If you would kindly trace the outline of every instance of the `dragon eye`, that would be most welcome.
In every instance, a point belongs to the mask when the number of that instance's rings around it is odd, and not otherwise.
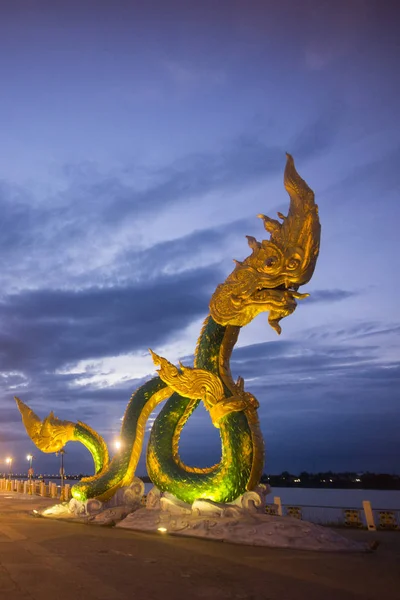
[[[267,258],[265,262],[265,266],[268,267],[272,267],[277,261],[277,257],[272,256],[268,258]]]
[[[292,270],[296,269],[299,265],[300,264],[300,260],[297,258],[292,257],[288,262],[287,264],[287,268],[291,270]]]

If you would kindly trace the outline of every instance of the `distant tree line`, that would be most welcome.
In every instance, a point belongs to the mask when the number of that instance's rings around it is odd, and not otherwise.
[[[261,479],[262,483],[267,483],[272,487],[306,487],[315,488],[319,487],[330,488],[341,488],[395,490],[400,490],[400,476],[382,473],[378,474],[369,472],[358,473],[352,472],[335,473],[331,471],[325,472],[311,473],[304,471],[297,475],[285,471],[278,475],[272,475],[264,474]],[[151,483],[149,476],[142,476],[141,479],[146,483]]]
[[[400,490],[400,476],[382,473],[378,474],[369,472],[359,473],[351,472],[335,473],[331,471],[325,472],[311,473],[304,471],[297,475],[285,471],[278,475],[263,474],[260,482],[268,484],[272,487],[305,487],[312,488],[365,489],[396,490]],[[151,483],[150,478],[146,475],[140,477],[144,483]],[[84,474],[75,475],[68,478],[80,479],[89,475]]]
[[[351,472],[335,473],[331,471],[325,472],[311,473],[304,471],[297,476],[285,471],[278,475],[272,475],[264,474],[261,479],[262,483],[266,483],[273,487],[283,487],[336,488],[370,489],[393,490],[400,490],[400,476],[382,473],[375,473],[367,472],[359,473]]]

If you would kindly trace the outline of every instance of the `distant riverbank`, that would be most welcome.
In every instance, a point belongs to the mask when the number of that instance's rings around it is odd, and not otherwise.
[[[396,510],[400,511],[400,490],[341,489],[325,489],[305,488],[273,487],[267,497],[267,503],[273,503],[273,496],[279,496],[283,505],[290,505],[316,507],[355,508],[361,508],[363,500],[369,500],[373,508],[379,510]]]

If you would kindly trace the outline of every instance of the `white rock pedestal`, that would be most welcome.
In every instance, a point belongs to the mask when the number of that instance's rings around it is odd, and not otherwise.
[[[319,551],[366,552],[369,547],[343,537],[331,529],[293,518],[269,515],[265,513],[265,498],[267,491],[263,485],[253,492],[247,492],[233,503],[221,504],[206,500],[197,500],[191,505],[186,504],[167,493],[162,494],[155,488],[148,494],[146,507],[140,508],[119,522],[116,527],[132,530],[210,539],[238,544]]]
[[[233,502],[226,504],[221,504],[206,500],[197,500],[191,505],[185,503],[168,493],[162,493],[155,487],[147,495],[145,507],[143,503],[144,483],[136,477],[130,487],[122,488],[107,502],[103,503],[96,499],[80,502],[74,499],[69,502],[56,505],[36,513],[46,517],[76,521],[96,525],[105,525],[145,532],[210,539],[238,544],[305,550],[322,551],[363,552],[369,551],[369,547],[343,537],[331,529],[290,517],[268,515],[265,511],[267,488],[261,485],[255,490],[246,493]]]
[[[89,499],[85,503],[72,498],[69,502],[64,502],[45,509],[37,513],[41,516],[49,518],[63,519],[99,525],[113,525],[128,515],[142,506],[142,502],[144,495],[144,483],[138,478],[135,477],[131,485],[118,490],[111,499],[106,502],[102,502],[97,499]]]

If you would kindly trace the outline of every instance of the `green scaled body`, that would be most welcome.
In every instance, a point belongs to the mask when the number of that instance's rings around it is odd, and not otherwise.
[[[103,439],[99,436],[90,428],[82,422],[77,422],[74,429],[74,440],[83,444],[88,450],[92,456],[94,463],[95,473],[97,474],[103,471],[108,466],[108,452],[107,447]]]
[[[191,503],[197,499],[208,499],[218,502],[227,502],[233,500],[245,492],[249,481],[253,463],[253,443],[251,430],[245,412],[233,412],[221,419],[220,428],[222,452],[221,461],[212,468],[203,470],[184,466],[174,451],[174,435],[177,429],[182,427],[199,403],[174,393],[168,400],[153,425],[147,452],[147,469],[152,482],[162,491],[166,491],[186,502]],[[80,482],[71,489],[73,497],[82,501],[95,497],[107,500],[121,485],[128,485],[133,478],[140,455],[145,421],[158,403],[157,398],[162,396],[162,390],[166,387],[159,377],[155,377],[136,391],[129,402],[124,418],[121,433],[122,450],[113,458],[106,470],[88,480]],[[219,355],[226,327],[216,324],[212,318],[208,316],[200,338],[196,354],[195,367],[210,371],[219,376]],[[227,398],[231,393],[225,389]]]

